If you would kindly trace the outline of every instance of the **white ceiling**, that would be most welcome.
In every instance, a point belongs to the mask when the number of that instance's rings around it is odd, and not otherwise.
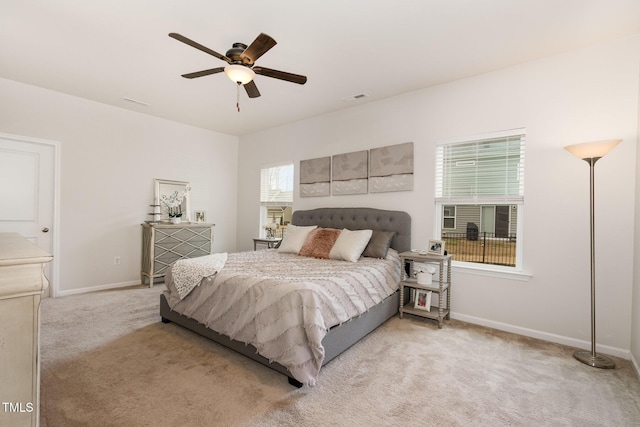
[[[0,0],[0,77],[34,85],[107,104],[233,135],[241,135],[337,110],[579,48],[640,32],[640,0],[327,0],[311,2],[296,0],[247,0],[238,2],[207,0],[33,0]],[[181,74],[227,65],[222,61],[167,36],[175,31],[222,54],[235,42],[250,44],[261,31],[270,35],[279,43],[257,61],[257,65],[309,76],[306,86],[260,76],[254,80],[263,96],[250,100],[243,89],[240,94],[240,113],[235,110],[237,87],[223,73],[190,80],[182,78]],[[348,103],[341,99],[365,92],[369,97]],[[126,101],[124,97],[144,102],[146,106]]]

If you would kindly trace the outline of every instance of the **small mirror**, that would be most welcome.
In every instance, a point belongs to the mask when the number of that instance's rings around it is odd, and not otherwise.
[[[190,186],[189,182],[155,179],[155,186],[154,205],[160,205],[160,221],[182,222],[180,221],[190,222]]]

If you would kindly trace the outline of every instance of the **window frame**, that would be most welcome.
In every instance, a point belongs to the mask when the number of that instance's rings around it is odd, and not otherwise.
[[[436,147],[435,164],[435,191],[434,206],[435,210],[434,219],[434,239],[442,239],[442,232],[449,229],[444,227],[444,206],[456,206],[456,217],[458,210],[457,206],[466,205],[491,206],[502,205],[515,205],[517,210],[516,239],[516,261],[515,266],[505,266],[459,261],[451,261],[454,269],[466,272],[493,276],[514,278],[518,280],[529,280],[530,274],[523,272],[524,188],[524,162],[526,146],[526,128],[514,129],[460,138],[453,138],[439,142]],[[521,135],[521,144],[522,148],[518,170],[521,188],[518,197],[488,196],[460,197],[458,201],[453,197],[438,197],[442,192],[442,187],[445,173],[443,164],[438,164],[445,159],[440,159],[438,152],[442,146],[486,141],[518,136]]]

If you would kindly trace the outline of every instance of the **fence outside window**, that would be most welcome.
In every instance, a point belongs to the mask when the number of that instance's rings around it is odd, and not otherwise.
[[[508,235],[505,237],[497,237],[495,233],[481,232],[476,232],[475,234],[463,233],[443,233],[442,240],[446,241],[445,248],[448,253],[452,255],[452,260],[459,261],[506,266],[516,266],[516,235]]]

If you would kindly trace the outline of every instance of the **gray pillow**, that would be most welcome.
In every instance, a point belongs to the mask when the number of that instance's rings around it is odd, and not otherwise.
[[[392,231],[373,231],[372,236],[367,246],[361,256],[379,258],[386,258],[388,250],[391,244],[391,242],[396,233]]]

